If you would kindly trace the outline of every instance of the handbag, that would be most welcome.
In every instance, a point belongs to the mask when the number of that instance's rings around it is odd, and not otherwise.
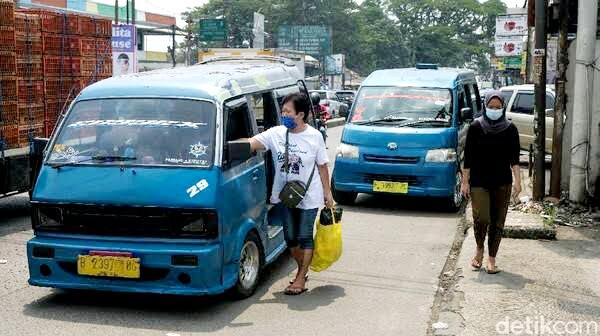
[[[286,179],[286,183],[279,194],[279,198],[284,205],[289,208],[296,208],[302,201],[305,198],[307,191],[311,184],[314,174],[316,167],[316,162],[311,173],[306,185],[301,181],[287,181],[287,178],[289,174],[289,129],[286,133],[285,151],[284,158],[284,169],[286,173]]]

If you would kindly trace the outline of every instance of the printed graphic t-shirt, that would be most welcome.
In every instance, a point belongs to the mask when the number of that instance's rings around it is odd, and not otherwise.
[[[324,141],[320,132],[307,124],[307,128],[303,132],[295,133],[289,132],[289,173],[286,174],[284,166],[286,134],[287,130],[284,126],[279,126],[271,128],[255,137],[258,141],[264,145],[266,149],[272,152],[275,170],[274,184],[271,199],[272,204],[280,203],[279,194],[287,181],[300,181],[307,184],[314,166],[315,171],[311,184],[308,188],[305,198],[298,207],[302,209],[312,209],[324,207],[324,199],[323,186],[320,177],[318,166],[329,162]],[[315,168],[315,161],[317,165]]]

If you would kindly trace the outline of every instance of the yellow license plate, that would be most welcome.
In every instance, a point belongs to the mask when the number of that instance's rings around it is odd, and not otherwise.
[[[397,182],[377,181],[373,181],[373,192],[395,193],[404,194],[408,193],[408,183],[404,182]]]
[[[83,255],[78,255],[77,270],[79,275],[98,276],[110,277],[131,278],[140,278],[140,258],[136,258],[117,256],[84,255]]]

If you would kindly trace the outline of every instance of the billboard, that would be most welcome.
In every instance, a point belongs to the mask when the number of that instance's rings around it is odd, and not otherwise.
[[[496,36],[494,44],[495,52],[495,56],[501,57],[512,56],[520,56],[522,53],[524,44],[522,36]]]
[[[227,25],[223,19],[201,19],[199,22],[199,30],[200,40],[204,42],[225,42],[227,38]]]
[[[334,54],[336,55],[331,55],[325,56],[325,73],[328,75],[336,75],[341,74],[343,73],[344,61],[344,55],[342,54]]]
[[[112,31],[112,48],[113,70],[113,76],[118,76],[127,74],[137,72],[137,65],[136,52],[137,48],[136,39],[136,30],[135,25],[121,24],[113,24]]]
[[[320,59],[326,55],[330,54],[332,46],[331,39],[331,27],[326,26],[302,25],[285,25],[279,27],[277,35],[278,48],[302,51],[312,56]]]
[[[518,14],[519,15],[502,15],[496,17],[496,36],[526,36],[528,32],[527,19],[527,14],[522,15]]]

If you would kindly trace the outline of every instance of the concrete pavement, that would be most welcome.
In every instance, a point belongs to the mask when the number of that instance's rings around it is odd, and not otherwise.
[[[435,202],[416,199],[372,197],[361,195],[356,206],[345,208],[343,223],[344,252],[340,261],[327,271],[310,274],[309,292],[301,296],[291,298],[282,294],[293,269],[289,256],[284,256],[271,266],[254,296],[244,301],[231,301],[222,296],[197,298],[69,291],[32,287],[27,284],[28,273],[25,252],[25,243],[31,236],[29,219],[26,215],[26,199],[20,199],[22,210],[12,213],[9,219],[5,218],[3,210],[0,225],[0,259],[7,259],[7,263],[0,266],[0,335],[103,335],[188,335],[204,333],[221,335],[425,335],[429,324],[431,308],[438,285],[438,277],[446,260],[457,226],[459,215],[446,213]],[[329,128],[329,153],[332,160],[343,128]],[[5,201],[0,200],[0,209]]]

